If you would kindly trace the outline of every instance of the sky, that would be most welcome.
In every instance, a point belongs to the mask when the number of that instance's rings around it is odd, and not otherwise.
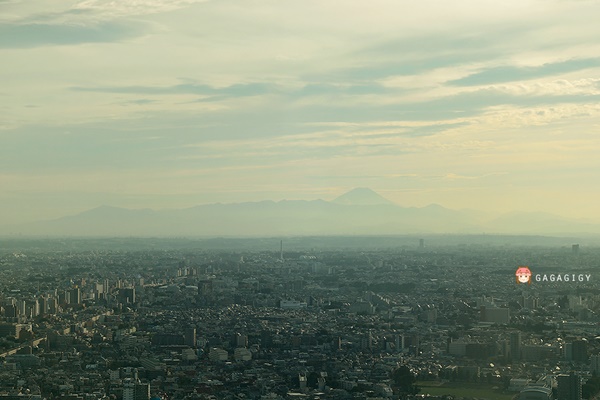
[[[0,210],[0,224],[15,224],[70,215],[102,205],[130,208],[183,208],[206,203],[293,199],[332,199],[355,187],[369,187],[399,205],[419,207],[434,203],[453,209],[467,208],[493,212],[536,211],[600,221],[600,40],[600,1],[576,0],[459,0],[448,2],[425,0],[316,1],[258,0],[0,0]]]

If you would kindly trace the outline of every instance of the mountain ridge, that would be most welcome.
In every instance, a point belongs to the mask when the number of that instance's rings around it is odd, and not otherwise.
[[[434,203],[421,207],[405,207],[395,204],[368,188],[357,188],[345,193],[331,201],[321,200],[269,200],[235,203],[213,203],[178,209],[132,209],[104,205],[69,216],[12,227],[11,231],[27,235],[78,236],[237,236],[304,235],[382,235],[431,233],[436,234],[478,234],[484,232],[494,234],[543,234],[600,233],[600,225],[582,221],[575,221],[551,214],[535,212],[515,212],[492,217],[485,213],[475,210],[453,210]]]

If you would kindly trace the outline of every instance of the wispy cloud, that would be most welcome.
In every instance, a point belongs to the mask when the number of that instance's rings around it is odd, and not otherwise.
[[[81,11],[98,13],[102,15],[115,17],[128,16],[137,16],[147,14],[161,13],[178,9],[196,3],[203,3],[211,0],[131,0],[127,1],[109,0],[84,0],[76,3],[71,9],[73,11]]]
[[[15,24],[7,23],[0,25],[0,48],[30,48],[51,45],[72,45],[86,43],[94,43],[117,42],[138,36],[146,32],[146,26],[138,22],[106,22],[99,23],[79,24],[51,24],[41,23]]]
[[[449,173],[445,175],[445,179],[452,180],[472,180],[480,178],[481,177],[476,176],[472,176],[462,175],[453,173]]]
[[[274,83],[260,82],[240,83],[220,87],[194,82],[187,82],[169,86],[122,86],[90,87],[80,86],[72,87],[71,90],[89,92],[135,94],[160,95],[175,95],[186,94],[208,96],[208,100],[232,97],[240,97],[267,94],[279,94],[288,97],[290,101],[303,97],[320,96],[327,96],[327,97],[344,95],[349,96],[357,96],[374,94],[399,93],[398,89],[386,88],[376,83],[368,84],[343,84],[309,83],[298,88],[291,86],[285,87]]]
[[[600,67],[600,58],[588,58],[586,59],[578,59],[552,63],[547,63],[542,65],[526,67],[512,66],[507,66],[488,68],[476,73],[463,78],[451,81],[448,83],[459,86],[466,86],[487,85],[500,83],[534,79],[542,77],[558,75],[581,70]]]
[[[271,92],[277,91],[277,86],[272,84],[264,83],[258,83],[236,84],[224,87],[216,87],[204,84],[190,83],[182,83],[177,85],[167,86],[144,86],[102,87],[73,87],[70,89],[75,91],[90,92],[118,93],[129,94],[162,95],[182,95],[180,94],[208,96],[221,98],[226,97],[238,97],[259,95]]]

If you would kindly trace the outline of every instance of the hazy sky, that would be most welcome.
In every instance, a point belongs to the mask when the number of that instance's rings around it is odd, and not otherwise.
[[[572,0],[441,1],[419,0],[301,0],[113,0],[0,0],[0,205],[0,224],[64,216],[104,204],[124,207],[177,208],[206,203],[273,199],[331,199],[354,187],[369,187],[402,206],[419,206],[435,203],[451,208],[469,208],[498,211],[529,210],[600,219],[600,23],[600,1]]]

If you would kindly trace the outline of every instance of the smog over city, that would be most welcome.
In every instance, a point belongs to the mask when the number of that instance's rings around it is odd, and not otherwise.
[[[0,244],[0,400],[285,399],[415,399],[568,400],[595,399],[600,394],[600,139],[600,3],[594,0],[422,1],[121,0],[0,0]]]

